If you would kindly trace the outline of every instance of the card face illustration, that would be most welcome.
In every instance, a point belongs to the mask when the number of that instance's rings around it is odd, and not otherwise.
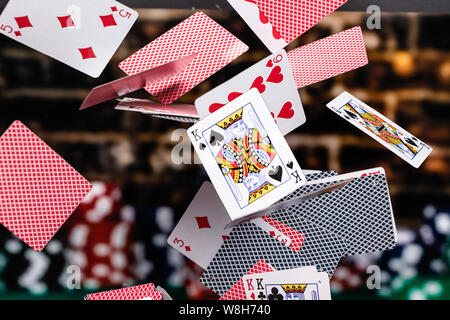
[[[106,66],[138,17],[138,13],[116,1],[110,0],[43,0],[39,1],[17,0],[11,0],[7,5],[0,17],[0,33],[43,53],[95,78],[99,76]]]
[[[297,87],[300,88],[330,78],[366,65],[368,61],[363,35],[360,27],[355,27],[344,31],[319,40],[309,44],[292,50],[287,53]]]
[[[231,219],[235,220],[246,216],[263,209],[300,187],[306,182],[305,176],[266,106],[264,101],[256,88],[242,95],[193,126],[188,130],[188,134],[200,159],[204,166]]]
[[[243,277],[244,288],[247,300],[331,300],[330,285],[328,275],[324,272],[319,272],[313,267],[302,267],[294,269],[247,275]]]
[[[432,151],[432,148],[369,106],[360,100],[356,98],[347,92],[344,92],[327,105],[328,108],[367,134],[393,152],[407,162],[417,169],[429,155]]]
[[[148,85],[146,90],[164,104],[170,104],[207,78],[248,50],[246,45],[202,12],[198,12],[193,15],[159,37],[119,64],[119,68],[130,75],[194,54],[198,54],[192,63],[181,73],[169,79]]]
[[[305,123],[306,119],[301,101],[287,56],[285,49],[271,55],[219,86],[211,90],[207,93],[196,100],[195,104],[199,114],[202,119],[214,112],[241,95],[244,92],[256,87],[263,98],[278,126],[281,132],[285,135]]]
[[[313,26],[344,4],[348,0],[285,0],[281,1],[265,0],[227,0],[272,53],[284,48],[288,44],[297,38]]]
[[[42,250],[89,192],[92,188],[91,184],[43,141],[19,121],[15,121],[0,138],[0,223],[31,247],[38,252]]]

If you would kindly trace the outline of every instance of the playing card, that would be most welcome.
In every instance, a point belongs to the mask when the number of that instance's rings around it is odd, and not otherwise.
[[[202,12],[197,12],[119,64],[120,69],[129,74],[134,74],[195,53],[199,54],[185,71],[167,80],[161,81],[147,86],[146,90],[164,104],[170,104],[198,84],[222,68],[230,62],[248,50],[247,46]]]
[[[254,88],[247,92],[188,129],[188,134],[200,159],[204,166],[232,221],[245,217],[272,204],[303,185],[306,181],[299,165],[272,117],[257,89]]]
[[[313,266],[312,270],[308,267],[303,267],[295,269],[248,275],[243,277],[244,288],[247,300],[331,300],[330,285],[328,275],[324,272],[317,272]]]
[[[152,283],[120,289],[107,291],[86,295],[85,300],[162,300],[162,293],[155,291],[154,285]]]
[[[138,17],[138,13],[114,0],[42,0],[38,1],[18,0],[10,0],[0,17],[0,32],[13,39],[43,53],[93,77],[98,77],[104,69]]]
[[[319,272],[326,272],[331,277],[346,249],[346,244],[343,238],[313,224],[294,215],[296,221],[295,226],[288,226],[304,235],[305,240],[298,252],[287,247],[252,223],[244,223],[234,227],[232,231],[203,274],[200,279],[203,284],[220,295],[224,294],[249,270],[260,260],[264,260],[277,270],[291,269],[303,266],[315,266]]]
[[[337,176],[337,171],[327,171],[315,173],[310,173],[309,174],[307,170],[303,170],[307,177],[307,181],[302,187],[297,189],[279,201],[277,202],[282,203],[292,199],[321,189],[331,184],[332,183],[327,183],[329,179],[334,183],[333,177]]]
[[[290,51],[287,53],[297,87],[299,88],[327,79],[363,66],[367,64],[368,60],[363,37],[360,27],[355,27],[344,31]]]
[[[242,279],[244,295],[246,300],[288,300],[281,296],[282,289],[280,292],[266,292],[265,283],[264,283],[266,279],[270,279],[269,282],[273,285],[274,283],[278,284],[292,280],[293,277],[297,278],[307,279],[310,281],[318,277],[319,274],[315,266],[307,266],[279,271],[274,270],[267,272],[261,272],[257,274],[252,274],[244,275]],[[267,297],[271,295],[270,299]],[[274,275],[268,275],[272,273]],[[326,274],[325,272],[325,276],[328,277]]]
[[[164,116],[181,117],[188,118],[192,122],[197,122],[199,118],[197,111],[194,105],[183,104],[179,104],[163,105],[159,103],[149,100],[129,98],[120,99],[120,103],[114,109],[118,110],[140,112],[146,114],[154,116]]]
[[[346,245],[346,256],[392,249],[397,241],[397,235],[387,182],[383,168],[377,168],[324,179],[321,183],[317,180],[304,187],[305,189],[313,185],[321,188],[328,183],[335,183],[349,178],[353,179],[344,186],[338,189],[315,198],[296,204],[269,216],[287,225],[292,225],[292,220],[296,215],[345,239]]]
[[[326,176],[322,175],[317,176],[313,179],[314,175],[308,175],[311,177],[303,187],[293,192],[289,197],[296,197],[320,188],[323,188],[325,184],[330,184],[349,179],[369,176],[378,175],[385,175],[385,170],[381,167],[372,168],[338,175],[333,171],[329,171],[336,174],[330,174]],[[288,199],[287,196],[280,201],[284,201]]]
[[[207,93],[196,100],[195,104],[201,119],[221,108],[226,104],[238,97],[244,92],[252,88],[257,88],[264,100],[283,135],[288,133],[305,123],[306,119],[301,101],[296,86],[285,49],[271,55],[219,86],[211,90]]]
[[[168,238],[168,244],[203,268],[206,269],[216,253],[231,232],[233,228],[225,228],[231,221],[216,191],[210,182],[204,182],[185,212]],[[298,252],[304,240],[304,236],[300,233],[268,217],[262,217],[252,220],[251,222],[288,247],[297,252]],[[307,180],[319,179],[329,177],[336,174],[334,171],[314,173],[306,176]]]
[[[303,171],[305,175],[312,174],[318,174],[323,172],[324,171],[317,170],[303,169]]]
[[[153,114],[152,116],[156,118],[164,119],[173,121],[189,123],[195,123],[199,121],[199,118],[195,117],[178,116],[174,116],[161,114]]]
[[[393,152],[407,162],[416,168],[418,168],[428,156],[432,152],[432,148],[369,106],[347,92],[344,92],[327,105],[328,108],[367,134]]]
[[[159,286],[155,289],[155,292],[159,292],[163,295],[162,296],[161,300],[173,300],[170,295],[169,295],[165,289]]]
[[[219,300],[246,300],[246,296],[245,292],[243,279],[241,279],[233,285],[225,294],[221,296]],[[259,260],[246,274],[247,275],[270,272],[275,271],[272,267],[263,260]]]
[[[283,244],[298,253],[305,239],[305,236],[299,232],[268,216],[263,216],[250,221],[268,233]]]
[[[142,72],[113,81],[94,88],[91,91],[82,104],[79,110],[82,110],[101,103],[127,94],[143,88],[147,85],[163,80],[167,79],[181,72],[192,62],[196,55],[191,55]]]
[[[196,195],[180,220],[168,238],[168,244],[196,263],[204,269],[206,269],[218,249],[226,239],[231,231],[231,229],[225,229],[225,226],[231,221],[218,195],[210,182],[204,182]]]
[[[283,48],[331,13],[344,4],[348,0],[285,0],[281,1],[267,0],[228,0],[228,1],[266,46],[271,52],[275,52]]]
[[[36,251],[41,251],[77,207],[92,188],[91,184],[85,179],[80,174],[38,137],[19,121],[15,121],[0,138],[0,223]]]

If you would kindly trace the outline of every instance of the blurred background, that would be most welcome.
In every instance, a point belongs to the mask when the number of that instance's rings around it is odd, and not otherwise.
[[[218,297],[198,282],[202,270],[167,246],[166,239],[202,183],[207,177],[200,164],[173,164],[170,153],[175,145],[191,143],[173,131],[190,125],[114,109],[116,102],[106,103],[82,112],[77,110],[92,87],[125,76],[117,67],[118,63],[195,12],[190,9],[139,9],[140,17],[101,77],[94,79],[5,37],[0,39],[0,132],[4,132],[14,120],[20,120],[45,141],[94,185],[94,189],[41,254],[30,249],[0,225],[0,299],[80,299],[90,292],[150,282],[165,288],[173,298],[213,299]],[[369,59],[368,66],[299,90],[308,122],[286,137],[302,168],[318,170],[335,170],[342,173],[379,166],[386,169],[399,236],[397,249],[377,254],[352,257],[342,260],[332,280],[333,299],[450,299],[450,90],[450,14],[382,12],[380,30],[369,30],[366,26],[368,13],[340,10],[332,14],[287,47],[292,49],[357,25],[362,27]],[[416,169],[328,110],[325,105],[345,89],[433,147],[433,152],[420,168]],[[207,14],[248,45],[248,52],[180,98],[179,102],[192,104],[196,98],[268,55],[268,51],[235,12],[226,10],[205,10]],[[366,267],[371,264],[378,265],[383,273],[381,290],[369,290],[366,286]],[[78,265],[82,272],[81,289],[66,289],[68,265]],[[150,95],[142,90],[131,96],[150,99]],[[123,2],[133,7],[133,1]]]

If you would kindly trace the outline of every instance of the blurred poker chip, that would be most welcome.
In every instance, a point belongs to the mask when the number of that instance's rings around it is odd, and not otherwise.
[[[400,286],[394,289],[391,295],[391,299],[404,300],[445,300],[450,299],[450,280],[445,277],[437,277],[433,278],[423,277],[414,277],[410,279],[404,280]]]
[[[398,229],[398,235],[399,239],[396,248],[384,252],[378,262],[382,272],[382,289],[378,291],[379,295],[386,298],[399,299],[440,299],[442,294],[433,292],[441,291],[433,288],[442,288],[445,293],[447,289],[447,284],[446,280],[450,272],[449,256],[450,256],[449,242],[450,234],[450,214],[449,210],[439,209],[433,206],[426,206],[423,212],[423,221],[421,226],[417,230],[409,229]]]
[[[60,290],[63,288],[60,281],[62,276],[65,272],[65,260],[64,253],[65,247],[63,242],[57,238],[52,239],[41,252],[37,252],[25,244],[13,235],[11,235],[0,241],[0,291],[4,290],[21,292],[24,291],[34,295],[42,295],[47,293],[51,290]]]
[[[120,222],[107,222],[97,223],[94,227],[88,224],[75,224],[69,234],[69,242],[71,247],[67,254],[68,264],[79,266],[82,272],[82,286],[92,289],[121,285],[134,279],[134,269],[135,257],[132,249],[134,241],[133,234],[133,229],[134,225],[126,221]]]
[[[202,284],[199,280],[204,271],[200,266],[191,261],[186,262],[185,270],[184,285],[189,299],[194,300],[215,300],[219,299],[219,296],[211,290]]]
[[[92,183],[92,189],[79,206],[71,217],[70,223],[75,223],[81,221],[85,223],[90,223],[95,224],[104,221],[116,221],[121,220],[120,213],[122,194],[120,188],[116,185],[112,183],[107,183],[96,181]]]
[[[365,288],[368,275],[367,270],[369,266],[374,264],[379,255],[377,254],[362,254],[358,255],[350,256],[341,260],[330,281],[330,286],[333,293],[339,293],[360,290],[361,288]]]

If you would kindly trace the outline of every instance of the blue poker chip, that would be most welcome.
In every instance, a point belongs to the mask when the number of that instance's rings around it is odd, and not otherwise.
[[[440,209],[434,206],[425,206],[423,213],[424,218],[423,225],[428,229],[430,234],[432,233],[432,237],[434,238],[434,242],[443,243],[445,242],[448,236],[450,236],[450,209]]]

